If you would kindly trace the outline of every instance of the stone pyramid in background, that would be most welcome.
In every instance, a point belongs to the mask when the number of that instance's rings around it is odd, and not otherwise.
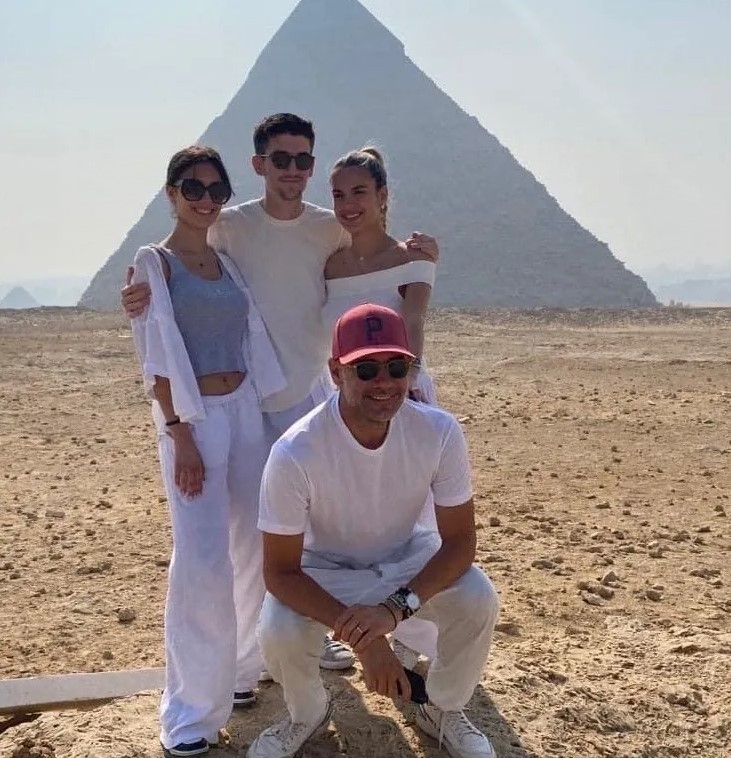
[[[249,166],[252,126],[266,114],[287,110],[313,119],[316,128],[318,167],[306,199],[330,208],[327,169],[340,154],[369,142],[379,145],[387,156],[392,199],[391,230],[399,237],[416,228],[439,237],[442,253],[433,302],[443,305],[529,307],[622,307],[658,305],[644,281],[624,267],[607,247],[566,213],[546,190],[475,118],[468,115],[440,89],[406,56],[403,44],[356,0],[302,0],[259,56],[246,81],[222,114],[212,122],[199,141],[219,148],[231,173],[238,202],[260,195],[263,187]],[[103,309],[116,308],[125,270],[140,245],[161,239],[170,229],[171,220],[167,202],[160,191],[81,297],[80,305]]]
[[[20,286],[16,286],[6,293],[4,297],[0,298],[0,309],[27,309],[40,307],[40,303],[24,288]]]

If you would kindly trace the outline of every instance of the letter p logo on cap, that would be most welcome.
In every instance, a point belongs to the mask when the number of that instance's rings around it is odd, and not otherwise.
[[[370,355],[387,352],[397,353],[411,358],[415,357],[409,348],[408,337],[405,324],[400,314],[393,310],[382,306],[368,303],[354,307],[342,315],[335,324],[332,339],[332,358],[344,364],[351,363]]]

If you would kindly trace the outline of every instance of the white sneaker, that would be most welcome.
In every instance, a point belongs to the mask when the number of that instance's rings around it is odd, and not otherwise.
[[[320,668],[330,670],[341,670],[351,668],[355,662],[355,656],[351,649],[342,642],[334,640],[330,635],[326,635],[324,639],[324,644],[319,663]]]
[[[292,722],[289,717],[261,732],[251,745],[247,753],[247,758],[293,758],[307,741],[323,730],[331,720],[333,711],[332,701],[328,699],[326,710],[323,716],[315,722]]]
[[[425,733],[439,741],[439,748],[444,745],[452,758],[497,758],[497,754],[486,736],[469,721],[462,711],[443,711],[433,704],[419,705],[416,713],[415,722]]]

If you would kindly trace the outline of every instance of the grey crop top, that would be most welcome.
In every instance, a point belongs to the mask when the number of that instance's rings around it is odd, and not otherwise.
[[[248,300],[233,280],[224,266],[219,264],[222,276],[216,280],[208,280],[192,274],[174,254],[158,246],[156,250],[162,254],[170,267],[169,289],[176,323],[182,336],[196,377],[227,371],[246,371],[242,345],[247,326]]]

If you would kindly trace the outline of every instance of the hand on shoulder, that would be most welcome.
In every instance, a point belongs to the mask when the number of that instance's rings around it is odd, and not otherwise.
[[[170,275],[169,264],[160,255],[153,245],[144,245],[138,249],[133,261],[133,265],[127,268],[125,283],[120,292],[120,303],[127,316],[132,319],[142,315],[151,302],[151,290],[149,282],[151,267],[157,266],[158,262],[162,265],[164,278],[168,280]]]
[[[411,260],[426,260],[437,264],[439,257],[439,248],[437,240],[434,237],[415,231],[409,237],[404,244]]]

